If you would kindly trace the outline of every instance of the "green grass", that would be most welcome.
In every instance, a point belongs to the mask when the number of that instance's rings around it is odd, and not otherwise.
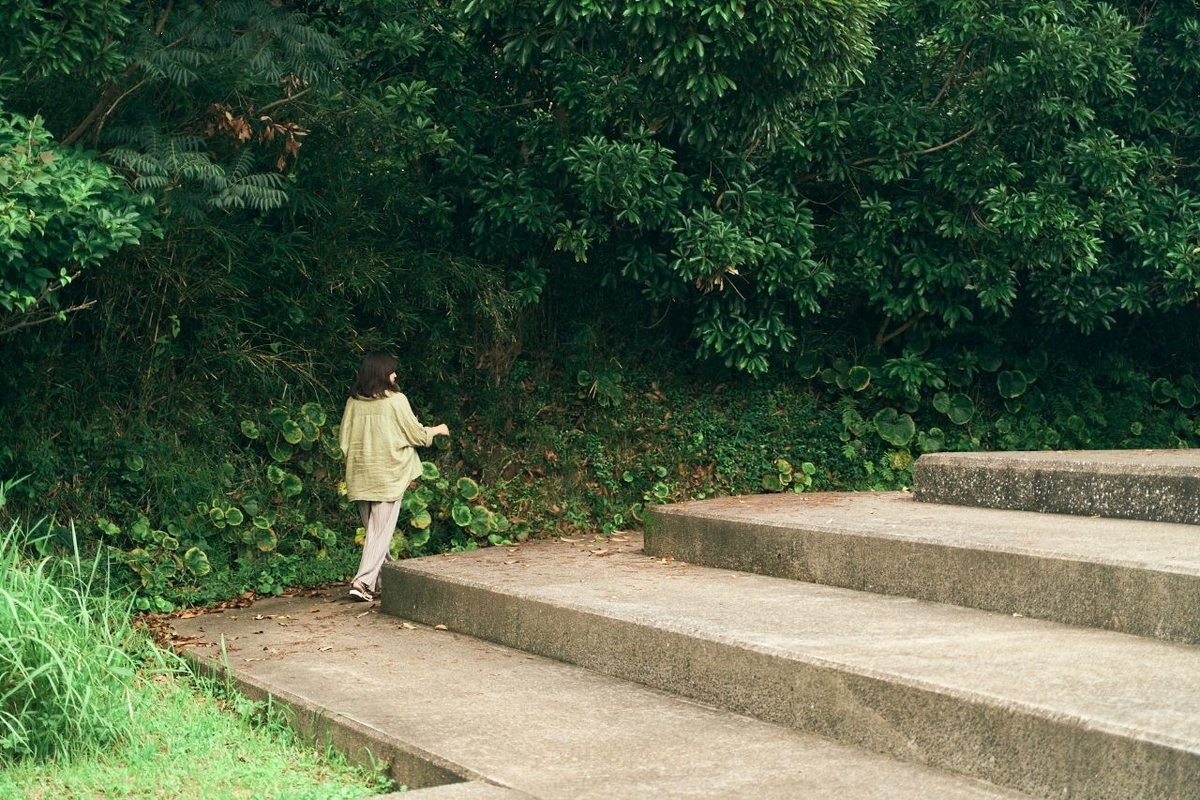
[[[140,684],[132,694],[134,730],[130,739],[107,752],[51,761],[27,760],[0,771],[0,797],[54,800],[65,798],[195,799],[351,800],[390,790],[382,778],[350,765],[337,753],[317,750],[305,745],[276,718],[262,716],[261,706],[242,699],[221,697],[222,693],[180,677],[160,676]]]
[[[299,740],[280,715],[215,683],[193,678],[180,658],[156,648],[147,634],[132,623],[131,602],[112,592],[102,557],[82,559],[77,546],[67,555],[55,551],[40,524],[27,533],[16,522],[0,534],[0,768],[0,797],[43,798],[266,798],[294,800],[367,797],[389,788],[384,778],[351,766],[335,753],[315,750]],[[3,505],[10,483],[0,483],[0,509]]]

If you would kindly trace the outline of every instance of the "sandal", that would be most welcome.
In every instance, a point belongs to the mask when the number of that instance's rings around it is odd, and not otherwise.
[[[352,583],[349,594],[352,599],[363,602],[371,602],[375,599],[372,594],[366,587],[359,583]]]

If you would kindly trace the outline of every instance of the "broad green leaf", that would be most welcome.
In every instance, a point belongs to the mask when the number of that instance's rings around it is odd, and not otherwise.
[[[280,426],[281,432],[284,438],[289,444],[294,445],[298,444],[305,438],[303,432],[298,424],[293,420],[289,418],[284,421]]]
[[[183,554],[183,562],[187,569],[195,576],[203,576],[209,574],[211,567],[209,560],[206,553],[198,547],[191,547]]]
[[[299,477],[291,473],[286,473],[280,485],[280,492],[283,497],[288,498],[298,496],[303,490],[303,483]]]
[[[870,383],[871,377],[869,369],[863,366],[857,365],[850,368],[847,374],[847,388],[852,391],[857,392],[865,390]]]
[[[896,409],[888,407],[882,410],[876,414],[873,420],[875,428],[879,436],[885,441],[898,447],[906,446],[915,434],[916,428],[913,419],[907,414],[900,414]]]
[[[997,388],[1002,398],[1009,399],[1013,399],[1018,397],[1024,393],[1028,385],[1028,382],[1024,373],[1019,370],[1012,370],[998,373],[996,381]]]
[[[461,477],[456,481],[455,490],[459,497],[468,502],[475,499],[479,494],[479,486],[475,481],[468,477]]]
[[[973,401],[964,394],[958,393],[951,397],[949,405],[946,412],[951,422],[957,425],[964,425],[971,421],[975,412],[975,407]]]
[[[325,409],[319,404],[314,402],[304,403],[300,410],[301,415],[304,419],[315,427],[319,428],[325,425],[327,420]]]
[[[260,552],[270,552],[276,549],[278,542],[277,537],[273,530],[267,529],[256,529],[256,533],[254,539],[254,544]]]

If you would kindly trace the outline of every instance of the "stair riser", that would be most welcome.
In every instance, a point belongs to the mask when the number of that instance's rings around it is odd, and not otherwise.
[[[1200,576],[1169,573],[1099,563],[1041,558],[1018,553],[993,552],[860,535],[850,532],[787,528],[719,518],[705,518],[652,509],[646,523],[645,552],[653,557],[670,557],[689,563],[1024,616],[1190,644],[1200,644]]]
[[[998,702],[994,705],[943,695],[924,687],[842,670],[828,663],[805,661],[653,627],[635,620],[617,619],[447,581],[401,569],[386,569],[382,612],[452,630],[617,677],[761,719],[891,755],[895,758],[930,765],[1046,797],[1126,798],[1184,796],[1200,783],[1200,753],[1129,739],[1092,729],[1080,722]]]
[[[1109,472],[1059,469],[1054,466],[1015,468],[1010,464],[966,461],[945,463],[922,456],[913,466],[914,495],[919,501],[967,506],[1200,525],[1200,475],[1179,475],[1127,472]]]

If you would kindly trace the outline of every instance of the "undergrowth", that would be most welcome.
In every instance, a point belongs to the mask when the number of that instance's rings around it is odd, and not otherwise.
[[[136,623],[128,593],[112,587],[103,555],[84,557],[77,545],[66,555],[36,553],[49,546],[43,524],[27,530],[14,522],[0,537],[0,765],[0,796],[29,798],[254,798],[267,797],[300,800],[362,797],[387,789],[385,780],[346,764],[336,753],[315,751],[297,740],[282,715],[219,684],[194,678],[176,656],[157,649]],[[0,508],[13,483],[0,483]]]

